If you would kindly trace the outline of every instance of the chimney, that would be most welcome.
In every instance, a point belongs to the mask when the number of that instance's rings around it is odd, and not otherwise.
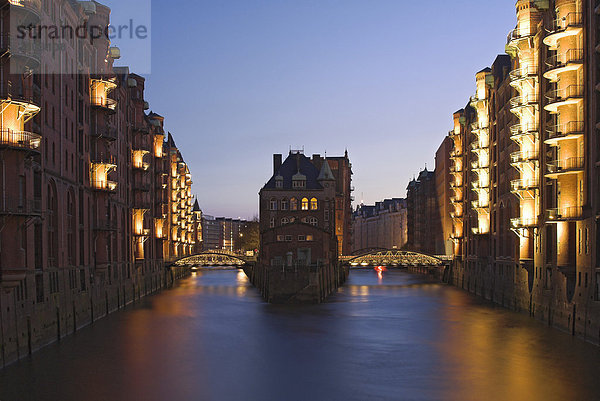
[[[282,164],[282,154],[274,154],[273,157],[273,174],[275,175],[281,166]]]

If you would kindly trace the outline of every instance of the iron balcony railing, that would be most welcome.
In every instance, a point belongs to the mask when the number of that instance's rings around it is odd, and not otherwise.
[[[91,130],[91,135],[98,138],[102,138],[111,141],[115,141],[118,137],[118,131],[115,126],[109,125],[103,127],[93,126]]]
[[[547,209],[547,220],[551,221],[572,220],[581,218],[583,215],[583,206],[572,206],[570,207],[559,208]]]
[[[96,189],[95,190],[111,192],[115,192],[117,189],[118,184],[116,182],[108,180],[92,180],[91,182],[92,188]]]
[[[537,161],[538,157],[538,152],[534,151],[517,151],[519,152],[515,152],[511,153],[511,164],[519,164]]]
[[[8,197],[0,197],[0,214],[5,215],[37,215],[41,214],[41,199],[23,199]]]
[[[489,201],[486,201],[476,200],[471,202],[473,208],[476,209],[484,209],[489,207],[490,206]]]
[[[571,121],[566,123],[551,126],[547,128],[548,135],[548,139],[552,139],[570,136],[575,135],[582,135],[584,132],[584,121]]]
[[[512,180],[511,183],[511,188],[512,192],[517,192],[530,190],[535,189],[538,187],[538,180],[536,179],[518,179],[516,180]]]
[[[99,220],[95,222],[93,226],[95,231],[116,231],[117,229],[117,221],[112,219],[97,219]]]
[[[564,101],[570,99],[583,97],[584,91],[584,85],[570,85],[565,88],[557,89],[548,91],[545,95],[549,102],[550,103],[555,103]]]
[[[531,30],[531,28],[527,30],[517,27],[508,34],[507,39],[507,44],[510,45],[514,42],[520,41],[528,38],[533,36],[534,34]]]
[[[0,36],[0,50],[4,53],[9,53],[14,56],[25,57],[33,60],[39,64],[41,57],[41,44],[38,45],[33,39],[26,38],[24,39],[16,38],[7,33],[2,33]]]
[[[25,131],[14,131],[10,129],[0,129],[0,147],[8,147],[18,149],[28,150],[32,150],[37,151],[40,146],[42,137],[40,135]]]
[[[526,228],[533,227],[537,226],[537,218],[534,217],[530,218],[518,217],[516,218],[512,218],[511,221],[511,226],[514,228]]]
[[[585,165],[585,157],[571,157],[566,159],[560,160],[555,160],[547,164],[547,169],[550,174],[554,173],[558,173],[572,171],[577,171],[583,169]]]
[[[558,33],[566,30],[571,27],[578,27],[582,26],[582,21],[583,21],[581,12],[572,12],[560,18],[553,20],[548,30],[550,34]]]
[[[91,98],[91,102],[92,106],[98,107],[109,111],[114,112],[116,111],[117,103],[117,101],[113,99],[106,97],[97,96]]]
[[[539,129],[537,124],[526,124],[524,125],[519,123],[511,126],[510,128],[511,134],[511,138],[514,142],[514,140],[519,140],[525,136],[532,136],[536,138],[538,137],[538,129]]]
[[[531,95],[519,96],[513,97],[510,101],[510,105],[512,109],[514,109],[522,107],[528,107],[536,105],[539,101],[537,95],[535,94],[529,94]]]
[[[571,49],[566,52],[549,57],[545,62],[548,70],[550,70],[564,67],[570,64],[576,64],[583,63],[584,55],[584,49]]]
[[[509,73],[509,77],[512,83],[513,82],[525,79],[533,78],[537,77],[538,71],[538,67],[534,65],[532,66],[528,66],[519,68],[514,70]]]
[[[36,14],[38,16],[40,15],[42,8],[42,0],[9,0],[9,3],[13,6],[17,7],[21,7]]]
[[[92,159],[92,163],[97,164],[108,165],[112,165],[116,166],[117,165],[115,156],[101,152],[95,155]]]

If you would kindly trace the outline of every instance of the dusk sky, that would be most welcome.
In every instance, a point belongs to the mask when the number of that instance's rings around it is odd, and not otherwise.
[[[353,165],[356,202],[373,203],[384,198],[405,196],[408,181],[424,167],[434,168],[434,153],[452,126],[452,113],[466,105],[468,98],[475,90],[475,73],[493,62],[497,54],[503,53],[507,34],[516,22],[514,1],[436,0],[421,2],[398,0],[251,0],[205,1],[172,0],[152,2],[151,42],[152,46],[151,74],[147,75],[146,97],[153,111],[164,116],[167,130],[171,132],[192,172],[195,193],[204,212],[209,215],[249,218],[257,214],[258,192],[272,174],[272,154],[304,148],[307,155],[317,153],[338,156],[347,148]],[[140,7],[121,0],[103,1],[113,9],[114,18],[134,18]],[[132,64],[132,71],[146,69],[149,60],[132,60],[123,47],[123,58],[115,65]]]

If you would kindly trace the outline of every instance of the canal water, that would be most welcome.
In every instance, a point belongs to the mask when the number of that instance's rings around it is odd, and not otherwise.
[[[494,306],[456,288],[435,283],[422,276],[396,270],[381,274],[368,270],[352,271],[348,283],[324,304],[307,306],[277,306],[265,304],[241,271],[200,271],[172,288],[99,321],[56,344],[48,346],[32,356],[0,371],[0,401],[20,400],[133,400],[137,401],[174,400],[440,400],[578,401],[600,400],[600,349],[529,318]]]

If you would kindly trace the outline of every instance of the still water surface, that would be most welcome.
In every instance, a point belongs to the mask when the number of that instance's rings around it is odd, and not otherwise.
[[[277,306],[265,304],[240,270],[199,272],[177,286],[124,311],[114,314],[38,352],[30,359],[13,364],[0,372],[0,400],[133,400],[137,401],[178,400],[507,400],[581,401],[600,400],[600,349],[521,315],[493,306],[455,288],[430,282],[424,277],[401,271],[387,271],[381,278],[373,271],[353,271],[346,285],[325,304],[308,306]]]

